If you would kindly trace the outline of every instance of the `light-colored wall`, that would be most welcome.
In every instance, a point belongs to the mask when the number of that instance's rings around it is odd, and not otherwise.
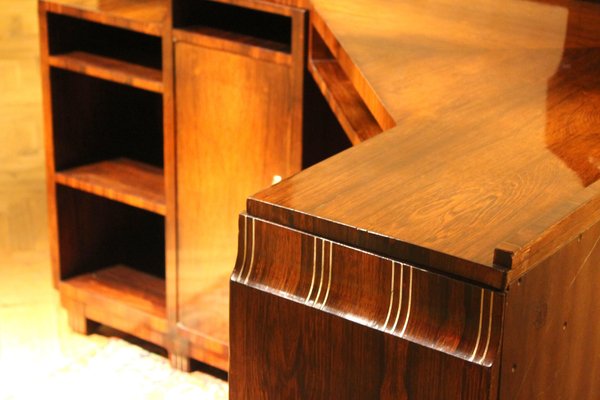
[[[36,0],[0,0],[0,262],[27,252],[47,252],[46,205],[44,159],[44,147],[42,121],[41,88],[39,68],[39,50],[37,4]]]

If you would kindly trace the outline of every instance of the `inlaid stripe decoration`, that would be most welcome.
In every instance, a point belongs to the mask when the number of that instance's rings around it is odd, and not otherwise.
[[[403,305],[407,303],[401,330],[399,336],[403,337],[405,334],[409,324],[412,304],[413,282],[413,268],[407,264],[391,261],[391,282],[390,297],[387,315],[384,323],[382,329],[391,333],[395,332],[398,327],[401,320]],[[404,282],[405,270],[407,268],[408,282],[408,295],[405,300]],[[392,317],[394,314],[394,304],[397,304],[393,324],[389,327]],[[400,276],[398,288],[395,287],[396,283],[396,276],[399,271]]]
[[[404,324],[401,333],[400,331],[400,336],[403,337],[405,333],[408,326],[411,310],[412,300],[413,278],[413,268],[409,268],[409,288],[408,303],[406,316]]]
[[[476,360],[480,364],[484,362],[488,352],[491,340],[491,336],[493,327],[493,318],[494,292],[489,291],[488,321],[484,321],[485,298],[486,291],[481,288],[480,297],[479,317],[478,324],[478,332],[474,348],[468,361],[472,362]],[[482,338],[484,334],[484,326],[486,331],[485,333],[486,339],[482,354],[478,359],[477,355],[482,345]]]
[[[243,215],[244,224],[243,233],[243,253],[242,262],[240,270],[238,274],[238,280],[243,274],[243,272],[245,267],[247,251],[247,223],[248,217],[245,215]]]
[[[396,265],[394,261],[392,261],[391,268],[391,282],[390,299],[388,311],[383,327],[383,330],[386,330],[390,319],[393,307],[394,293],[395,292],[394,285],[395,284],[394,280]]]
[[[392,332],[395,331],[397,325],[400,317],[401,307],[402,309],[403,295],[403,283],[404,265],[400,263],[400,278],[398,302],[397,311],[394,323],[391,329]],[[392,262],[394,267],[396,265],[395,262]],[[391,303],[390,306],[392,305]]]
[[[312,272],[312,276],[310,289],[308,294],[305,300],[305,303],[308,303],[309,300],[314,288],[314,286],[316,275],[316,257],[317,243],[317,239],[318,238],[314,237],[313,246],[313,255]]]
[[[254,264],[255,246],[255,219],[250,218],[251,226],[251,233],[252,231],[250,245],[251,249],[250,254],[250,260],[247,274],[244,280],[244,284],[247,284],[252,272]],[[244,261],[239,275],[242,279],[245,264],[246,256],[246,250],[244,252],[244,258],[243,256]],[[246,240],[247,234],[246,230],[248,230],[245,223],[245,229],[244,236]],[[245,250],[247,245],[245,241],[244,248]]]
[[[328,300],[331,288],[333,263],[333,242],[315,237],[313,243],[313,263],[311,285],[308,293],[305,299],[305,304],[312,302],[313,306],[323,309],[325,307]],[[320,246],[321,252],[321,256],[317,258],[317,251]],[[323,292],[323,300],[319,306],[319,301]],[[316,288],[316,295],[314,299],[311,298]],[[318,288],[314,287],[317,280],[319,281]],[[317,259],[320,258],[319,265],[317,267]],[[317,272],[319,276],[317,279]]]

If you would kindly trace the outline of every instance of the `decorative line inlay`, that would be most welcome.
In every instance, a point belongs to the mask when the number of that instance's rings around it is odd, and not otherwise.
[[[411,308],[412,296],[413,274],[413,268],[409,268],[409,293],[407,311],[406,318],[402,331],[400,332],[400,336],[403,337],[406,331],[408,324],[410,316]]]
[[[248,284],[247,283],[252,272],[254,262],[255,246],[255,220],[251,218],[252,230],[251,253],[251,257],[250,262],[248,273],[245,279],[244,284]]]
[[[313,248],[313,268],[311,284],[310,289],[305,301],[305,304],[309,302],[310,297],[313,291],[316,275],[316,257],[317,239],[318,238],[314,237]]]
[[[331,283],[332,279],[332,265],[333,267],[332,260],[332,255],[333,243],[329,241],[329,268],[328,283],[326,292],[321,308],[322,310],[325,306],[330,292]]]
[[[488,351],[490,343],[492,330],[493,312],[494,294],[495,293],[491,292],[490,297],[489,317],[488,326],[488,330],[486,344],[483,355],[479,361],[480,364],[484,361]]]
[[[324,273],[324,262],[325,246],[325,242],[326,241],[322,240],[321,259],[321,271],[319,287],[316,298],[315,299],[314,304],[317,304],[319,298],[322,290],[323,281]]]
[[[470,363],[471,362],[475,359],[476,354],[478,350],[481,338],[483,318],[483,314],[484,294],[484,289],[481,289],[480,303],[479,322],[478,332],[475,347],[471,356],[469,359]]]
[[[237,278],[241,278],[245,267],[247,251],[247,216],[243,215],[244,223],[243,247],[243,259],[240,271]]]
[[[399,296],[398,307],[395,319],[395,321],[391,329],[392,333],[396,329],[399,319],[401,311],[403,300],[403,277],[404,265],[402,262],[400,265],[400,275]]]
[[[384,332],[387,328],[387,326],[390,319],[393,306],[394,294],[394,277],[395,273],[396,265],[395,261],[392,261],[391,268],[391,286],[390,299],[388,311],[386,319],[383,328]]]

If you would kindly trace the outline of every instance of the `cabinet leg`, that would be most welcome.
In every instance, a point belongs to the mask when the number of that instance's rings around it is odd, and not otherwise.
[[[171,366],[175,369],[186,372],[191,372],[191,358],[178,354],[169,351],[168,355]]]
[[[77,333],[88,335],[94,332],[98,328],[99,324],[86,318],[83,312],[79,312],[72,310],[68,310],[68,319],[69,325],[72,330]]]

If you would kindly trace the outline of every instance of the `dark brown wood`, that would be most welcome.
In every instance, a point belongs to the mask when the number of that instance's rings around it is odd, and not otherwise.
[[[94,77],[108,80],[159,93],[163,91],[162,78],[162,74],[160,70],[113,59],[83,52],[73,52],[65,54],[50,56],[49,61],[51,66],[65,69]]]
[[[594,225],[577,236],[552,255],[511,285],[506,297],[506,316],[503,346],[500,395],[502,399],[562,398],[594,398],[600,390],[600,359],[600,325],[596,316],[600,313],[598,297],[600,290],[600,271],[598,264],[600,257],[600,224],[597,217]]]
[[[560,244],[586,227],[586,218],[593,218],[599,186],[590,161],[596,158],[597,137],[588,106],[596,100],[586,93],[597,86],[595,49],[596,37],[598,6],[586,3],[571,7],[564,21],[567,31],[558,30],[553,21],[524,14],[519,1],[502,8],[521,23],[513,34],[523,38],[513,50],[468,54],[459,59],[490,75],[488,79],[458,71],[449,78],[451,90],[435,91],[435,98],[425,97],[425,88],[420,73],[430,70],[428,62],[453,71],[461,65],[445,51],[437,61],[419,57],[418,44],[404,55],[392,50],[400,47],[403,28],[382,43],[354,41],[347,27],[363,26],[378,32],[392,22],[387,15],[399,15],[426,39],[438,33],[417,25],[422,12],[435,19],[440,11],[434,4],[401,13],[397,4],[378,12],[381,27],[358,11],[373,6],[359,0],[348,7],[332,2],[314,5],[332,35],[340,31],[337,38],[364,78],[378,83],[396,70],[406,71],[404,80],[381,84],[381,93],[408,110],[413,103],[415,109],[403,117],[398,111],[398,126],[358,151],[352,150],[286,182],[267,194],[251,199],[248,206],[250,214],[280,222],[291,220],[294,227],[362,247],[393,257],[410,260],[456,276],[501,288],[557,249]],[[494,265],[494,250],[508,249],[509,265]],[[470,42],[471,38],[458,35],[449,43],[450,49]],[[487,29],[474,15],[468,14],[474,31]],[[530,32],[546,29],[554,35],[534,40]],[[565,59],[571,68],[555,72],[554,61]],[[365,229],[341,232],[332,222]],[[385,59],[373,60],[374,48],[390,53]],[[497,39],[500,43],[509,43],[503,32]],[[351,201],[343,203],[335,201],[342,194]],[[475,80],[467,86],[458,77]],[[463,106],[450,108],[452,98]],[[466,12],[459,7],[452,9],[454,13]],[[520,56],[531,62],[515,62]],[[545,10],[542,5],[533,3],[532,7]],[[507,71],[495,79],[496,71]],[[501,156],[505,151],[510,163]],[[521,46],[533,46],[534,52]]]
[[[150,211],[165,215],[164,179],[161,169],[127,159],[115,159],[62,171],[56,173],[56,182],[68,186]]]
[[[249,198],[247,212],[240,218],[238,259],[232,279],[230,391],[232,398],[333,398],[474,399],[593,398],[599,390],[598,263],[600,234],[600,144],[597,130],[600,6],[593,2],[550,1],[493,3],[436,1],[417,2],[314,0],[311,21],[324,43],[312,42],[312,60],[334,60],[382,128],[395,127]]]
[[[233,398],[267,398],[278,391],[288,398],[357,398],[472,399],[497,398],[493,388],[497,379],[500,336],[503,314],[503,294],[421,270],[407,264],[383,258],[243,215],[240,220],[240,246],[235,270],[232,276],[231,341],[231,392]]]
[[[382,132],[382,130],[379,126],[358,95],[351,83],[347,78],[339,66],[336,61],[318,60],[311,60],[309,63],[309,68],[323,94],[328,101],[332,109],[337,116],[346,133],[353,144],[358,144]]]
[[[310,29],[308,69],[311,73],[323,95],[352,143],[357,144],[382,132],[382,129],[346,74],[315,28]]]
[[[321,13],[323,6],[330,6],[334,10],[333,17],[343,15],[351,8],[357,7],[358,14],[354,15],[354,19],[347,19],[356,23],[355,18],[363,22],[363,16],[371,16],[372,8],[378,5],[373,5],[354,3],[344,5],[339,2],[333,2],[329,4],[324,4],[320,1],[313,1],[312,6],[315,11],[311,13],[311,48],[314,49],[316,37],[321,41],[330,54],[331,58],[336,60],[344,74],[347,77],[372,115],[383,130],[391,129],[396,125],[398,117],[390,113],[376,90],[364,74],[362,64],[357,64],[354,58],[355,54],[350,55],[346,50],[346,46],[341,45],[338,38],[342,36],[338,33],[333,33]],[[348,28],[349,35],[353,37],[353,32],[360,31],[360,25],[344,24],[344,30]],[[365,47],[373,46],[372,50],[381,42],[387,41],[369,40]],[[377,71],[381,73],[388,73],[392,77],[396,71]],[[361,56],[363,51],[368,53],[368,49],[361,48]],[[322,52],[315,59],[321,59]],[[365,18],[370,22],[375,21],[370,18]],[[316,43],[320,47],[322,43]],[[387,38],[386,34],[382,38]]]

